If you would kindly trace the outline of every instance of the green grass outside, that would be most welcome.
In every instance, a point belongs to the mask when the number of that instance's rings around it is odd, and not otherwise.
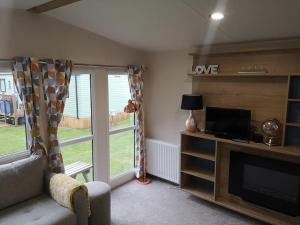
[[[133,168],[134,156],[134,142],[134,131],[121,132],[123,133],[115,134],[110,136],[110,176],[112,177]],[[26,145],[25,132],[24,126],[9,126],[5,127],[0,127],[0,155],[24,150]],[[61,149],[65,165],[68,165],[77,161],[81,161],[86,162],[92,164],[92,142],[90,141],[80,143],[63,147]],[[60,141],[81,137],[91,134],[90,129],[79,129],[60,127],[58,134]],[[130,119],[122,121],[115,125],[113,128],[118,127],[116,128],[131,126],[133,118],[131,117]],[[81,175],[77,177],[82,181],[82,177]],[[91,173],[89,176],[91,177]]]
[[[26,149],[26,145],[25,128],[24,126],[8,126],[6,127],[1,127],[0,130],[0,155],[2,154],[6,154],[19,151]]]

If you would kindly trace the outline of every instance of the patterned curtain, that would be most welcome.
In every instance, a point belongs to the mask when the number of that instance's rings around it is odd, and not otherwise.
[[[142,182],[146,180],[146,155],[144,139],[144,120],[143,97],[143,80],[144,66],[138,65],[130,66],[129,67],[128,71],[129,75],[129,84],[132,101],[134,101],[136,105],[136,115],[135,150],[135,165],[137,170],[136,177],[142,181]]]
[[[37,61],[28,57],[16,57],[12,68],[13,74],[13,79],[19,95],[22,102],[25,110],[26,126],[28,138],[28,143],[29,149],[31,154],[46,154],[46,149],[40,134],[40,95],[41,79],[40,81],[41,73]]]
[[[72,62],[67,60],[61,60],[45,59],[46,64],[42,64],[43,81],[43,85],[46,104],[46,110],[48,121],[48,150],[49,166],[53,172],[64,172],[64,168],[63,161],[58,140],[57,134],[59,123],[61,122],[64,110],[66,99],[68,96],[68,91],[72,70]]]

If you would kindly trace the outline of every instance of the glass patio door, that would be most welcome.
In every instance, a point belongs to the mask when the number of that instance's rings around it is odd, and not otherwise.
[[[134,128],[135,130],[134,121],[134,113],[128,114],[123,111],[127,103],[130,98],[130,93],[127,74],[109,74],[108,77],[109,106],[109,144],[110,166],[110,176],[111,178],[122,174],[133,169],[134,167]]]
[[[58,135],[61,146],[61,149],[65,166],[66,174],[73,176],[82,181],[89,181],[93,180],[93,141],[94,139],[92,125],[92,111],[91,88],[91,74],[72,74],[69,89],[69,95],[66,102],[63,118],[58,129]]]

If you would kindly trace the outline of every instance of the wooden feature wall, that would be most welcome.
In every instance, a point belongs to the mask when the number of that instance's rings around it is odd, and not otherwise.
[[[223,107],[230,108],[238,108],[251,110],[253,123],[254,125],[259,126],[260,123],[269,118],[277,118],[282,124],[284,121],[287,93],[287,77],[276,77],[272,78],[225,78],[211,79],[209,78],[200,80],[195,77],[193,84],[193,94],[202,94],[204,97],[204,102],[205,106]],[[200,118],[201,122],[201,127],[204,127],[204,115],[203,111]]]
[[[193,54],[193,66],[205,63],[206,65],[215,64],[219,64],[219,74],[215,75],[193,76],[192,91],[193,94],[202,94],[204,97],[204,106],[210,106],[232,108],[239,108],[251,110],[252,114],[252,124],[260,129],[261,122],[267,119],[276,118],[281,122],[284,131],[284,125],[286,118],[286,108],[288,96],[289,75],[294,74],[300,74],[300,52],[294,50],[290,52],[262,52],[240,53],[204,55]],[[256,66],[265,68],[268,72],[264,75],[238,74],[238,72],[250,66],[254,67]],[[205,112],[203,111],[199,114],[200,128],[204,128]]]

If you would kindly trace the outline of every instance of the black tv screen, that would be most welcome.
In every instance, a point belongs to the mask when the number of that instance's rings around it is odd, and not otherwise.
[[[233,109],[213,107],[206,107],[206,133],[214,134],[218,137],[230,139],[234,139],[249,140],[250,138],[251,111],[247,110],[239,109]]]

